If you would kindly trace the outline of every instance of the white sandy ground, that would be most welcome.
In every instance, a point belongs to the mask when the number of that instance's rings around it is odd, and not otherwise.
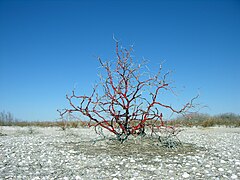
[[[240,179],[240,128],[227,128],[223,127],[205,128],[187,128],[179,134],[179,138],[182,142],[194,144],[189,146],[194,147],[194,149],[185,151],[171,150],[164,152],[156,152],[156,147],[154,151],[146,149],[143,151],[129,148],[125,150],[126,146],[120,144],[110,145],[105,141],[101,141],[94,144],[91,140],[95,140],[97,137],[93,129],[84,128],[70,129],[64,132],[60,128],[18,127],[0,127],[0,179],[66,179],[111,179],[115,180],[126,179],[206,179]]]

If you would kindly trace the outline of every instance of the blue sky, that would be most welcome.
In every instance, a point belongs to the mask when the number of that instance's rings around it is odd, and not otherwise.
[[[115,43],[112,38],[113,33],[120,40],[123,46],[128,47],[134,43],[134,55],[138,61],[143,57],[149,60],[149,68],[153,70],[165,59],[164,70],[170,69],[174,71],[172,78],[175,82],[181,103],[200,92],[200,97],[198,102],[209,107],[201,111],[212,115],[229,112],[240,114],[240,70],[240,2],[231,0],[215,0],[177,1],[169,0],[163,1],[135,0],[107,1],[87,0],[83,1],[71,0],[41,0],[20,0],[16,1],[10,0],[0,0],[0,111],[10,111],[18,118],[24,120],[54,120],[59,117],[55,109],[67,107],[68,105],[65,99],[65,94],[70,93],[76,83],[79,92],[83,94],[90,93],[92,86],[97,80],[97,74],[99,65],[96,57],[100,56],[104,59],[113,59]]]

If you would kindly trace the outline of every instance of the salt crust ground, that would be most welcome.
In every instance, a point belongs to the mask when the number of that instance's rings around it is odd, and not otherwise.
[[[186,128],[179,134],[179,138],[186,146],[181,149],[170,150],[159,148],[148,143],[142,143],[138,140],[130,141],[122,145],[113,141],[94,141],[98,138],[93,130],[87,128],[69,129],[64,132],[58,128],[18,127],[0,127],[0,179],[66,179],[111,179],[115,180],[120,179],[202,179],[240,179],[240,128],[227,128],[223,127],[205,128]]]

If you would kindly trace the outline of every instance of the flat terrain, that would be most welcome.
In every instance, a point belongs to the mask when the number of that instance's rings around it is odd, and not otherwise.
[[[0,179],[85,179],[166,179],[240,179],[240,128],[226,128],[222,127],[206,128],[186,128],[178,135],[179,139],[183,142],[183,146],[178,149],[169,149],[160,147],[153,143],[149,139],[145,139],[140,143],[140,139],[130,140],[123,144],[115,141],[107,140],[102,141],[95,133],[93,129],[84,128],[70,129],[63,131],[59,128],[19,127],[0,127]]]

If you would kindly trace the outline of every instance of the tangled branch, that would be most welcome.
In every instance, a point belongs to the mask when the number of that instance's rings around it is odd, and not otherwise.
[[[75,94],[75,90],[73,90],[71,95],[66,95],[66,96],[71,108],[59,111],[62,118],[68,113],[73,113],[77,112],[81,114],[89,120],[88,126],[101,127],[116,135],[117,139],[123,143],[130,135],[135,136],[143,135],[147,134],[145,130],[148,126],[151,130],[151,134],[156,134],[159,130],[163,128],[174,135],[178,133],[173,127],[169,127],[164,123],[163,114],[160,110],[162,108],[167,109],[173,113],[178,114],[185,114],[190,109],[194,107],[194,100],[198,98],[198,96],[193,98],[180,109],[175,109],[170,105],[162,103],[159,99],[159,95],[161,91],[167,91],[172,92],[172,89],[167,81],[167,78],[170,72],[162,74],[162,66],[160,66],[159,70],[155,75],[151,75],[150,71],[146,71],[146,67],[144,62],[135,66],[131,55],[132,49],[119,48],[119,42],[116,40],[116,59],[113,63],[109,62],[103,62],[99,56],[98,61],[107,74],[105,78],[100,75],[100,83],[94,87],[92,93],[88,96],[79,96]],[[102,87],[103,94],[101,95],[97,93],[98,87]],[[73,103],[77,101],[78,103]]]

